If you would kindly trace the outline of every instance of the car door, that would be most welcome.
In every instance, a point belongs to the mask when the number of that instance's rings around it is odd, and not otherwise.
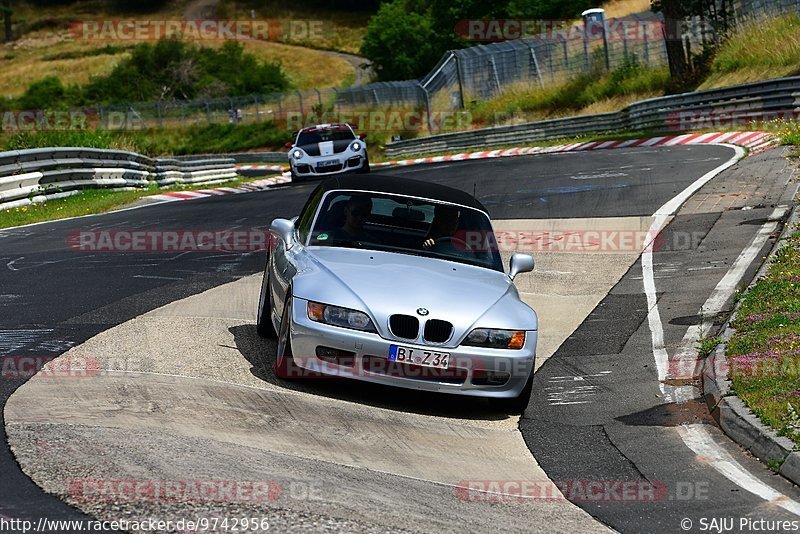
[[[292,219],[296,225],[296,243],[292,248],[288,249],[283,241],[279,239],[272,253],[271,263],[270,290],[272,294],[274,310],[277,317],[282,317],[287,293],[293,279],[297,272],[298,257],[305,253],[305,244],[324,191],[319,186],[312,194],[302,211],[300,216]]]

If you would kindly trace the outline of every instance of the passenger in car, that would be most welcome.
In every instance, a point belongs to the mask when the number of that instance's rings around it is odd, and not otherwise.
[[[344,208],[344,222],[341,228],[329,232],[331,239],[338,240],[367,241],[375,243],[378,242],[377,238],[373,235],[365,230],[364,224],[371,214],[372,210],[372,200],[366,196],[354,196],[346,201]]]

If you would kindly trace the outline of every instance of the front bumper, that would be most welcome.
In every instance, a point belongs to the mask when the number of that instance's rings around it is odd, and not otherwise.
[[[330,156],[312,156],[304,155],[301,159],[296,159],[290,155],[290,165],[296,176],[304,177],[327,176],[360,171],[369,165],[366,152],[362,151],[356,153],[348,151]],[[331,162],[331,164],[323,166],[317,166],[322,162]]]
[[[418,390],[474,396],[506,398],[519,396],[534,368],[537,331],[528,331],[523,349],[517,350],[505,350],[466,346],[450,348],[423,346],[402,341],[387,340],[376,334],[332,326],[312,321],[307,316],[307,300],[295,297],[290,332],[293,357],[296,365],[312,376],[317,373]],[[450,365],[446,371],[417,366],[409,366],[388,361],[390,345],[411,346],[450,354]],[[486,371],[493,373],[493,378],[509,376],[504,383],[493,385],[486,381]],[[339,350],[339,357],[330,355]]]

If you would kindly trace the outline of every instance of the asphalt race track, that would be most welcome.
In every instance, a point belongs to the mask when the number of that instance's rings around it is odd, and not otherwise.
[[[655,481],[667,490],[654,502],[593,502],[573,496],[570,500],[605,525],[622,532],[675,532],[683,519],[722,516],[793,520],[797,511],[751,493],[718,471],[708,457],[690,448],[686,441],[721,450],[775,493],[800,503],[800,491],[733,445],[713,425],[703,404],[665,404],[661,398],[650,341],[641,262],[634,257],[618,266],[619,274],[586,310],[587,319],[568,327],[536,374],[533,401],[518,425],[526,444],[551,481]],[[152,252],[81,252],[69,248],[68,241],[78,230],[201,230],[265,229],[273,218],[296,216],[315,184],[309,183],[261,192],[142,207],[108,214],[0,231],[0,357],[29,356],[54,358],[109,330],[175,302],[234,282],[245,294],[264,265],[264,253]],[[732,149],[715,145],[611,150],[423,165],[379,172],[441,183],[476,193],[496,221],[647,218],[692,183],[734,156]],[[779,174],[782,159],[771,151],[746,159],[710,182],[679,211],[665,233],[665,247],[653,256],[667,344],[678,345],[716,284],[774,210],[788,198],[784,187],[765,181],[747,187],[747,178],[767,168]],[[40,489],[22,470],[7,444],[7,408],[3,413],[0,477],[7,482],[0,489],[0,515],[20,519],[87,517],[82,512]],[[433,416],[433,424],[448,425],[448,420],[469,419],[460,403],[450,399],[432,414],[425,406],[431,399],[387,402],[385,388],[355,389],[345,383],[323,394],[352,404],[389,406],[400,422],[404,414]],[[30,410],[31,425],[49,409],[45,399],[14,405],[15,418]],[[25,380],[4,378],[0,382],[3,406]],[[348,482],[381,489],[393,479],[376,474],[372,480],[354,478]],[[36,451],[35,438],[24,456],[28,464],[47,451]],[[695,247],[670,247],[685,235],[696,237]],[[247,345],[243,342],[234,352],[249,368]],[[426,530],[419,518],[409,522],[409,530]],[[467,405],[482,417],[486,409],[479,402]],[[535,274],[521,291],[536,292]],[[380,504],[383,500],[366,492],[360,498]],[[275,392],[295,388],[269,382]],[[551,272],[548,287],[558,286],[559,278]],[[514,524],[520,530],[538,530],[536,525]],[[334,433],[345,430],[321,427],[317,431]],[[340,523],[340,530],[362,527]],[[254,373],[248,380],[269,380]]]

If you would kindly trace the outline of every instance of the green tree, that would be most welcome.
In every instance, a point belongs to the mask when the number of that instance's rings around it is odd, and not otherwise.
[[[432,15],[429,11],[422,11],[409,0],[392,0],[380,6],[376,15],[371,18],[361,49],[361,54],[371,60],[380,80],[399,80],[417,78],[425,74],[431,66],[436,63],[442,51],[436,44],[438,40],[434,27]]]
[[[12,22],[13,8],[12,10],[11,0],[3,0],[0,6],[0,11],[2,11],[4,18],[4,24],[5,42],[11,42],[13,39]]]

